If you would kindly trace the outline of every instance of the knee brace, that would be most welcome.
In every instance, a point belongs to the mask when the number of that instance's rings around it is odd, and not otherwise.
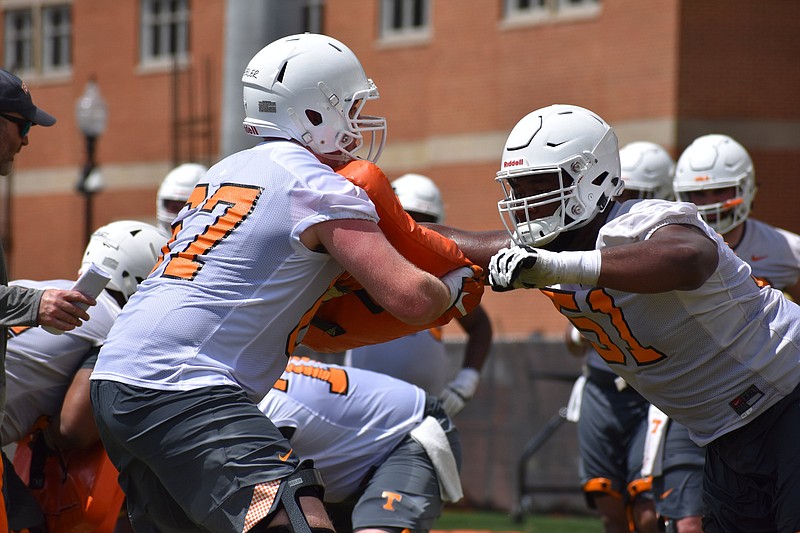
[[[318,497],[322,502],[324,495],[324,485],[320,473],[313,467],[313,461],[307,460],[300,463],[295,472],[283,480],[280,486],[278,497],[289,518],[289,528],[292,533],[323,533],[329,531],[324,528],[311,528],[301,508],[299,500],[300,496],[312,495]]]

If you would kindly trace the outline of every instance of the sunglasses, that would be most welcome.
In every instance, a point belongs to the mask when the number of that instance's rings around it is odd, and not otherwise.
[[[29,132],[33,124],[32,122],[26,119],[3,113],[0,113],[0,117],[2,117],[9,121],[14,123],[18,125],[20,137],[25,137]]]

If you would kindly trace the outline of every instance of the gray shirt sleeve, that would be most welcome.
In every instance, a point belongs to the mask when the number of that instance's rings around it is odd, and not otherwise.
[[[38,325],[38,314],[39,306],[44,290],[38,289],[33,289],[17,286],[0,286],[0,326],[4,327],[15,326],[33,326]]]

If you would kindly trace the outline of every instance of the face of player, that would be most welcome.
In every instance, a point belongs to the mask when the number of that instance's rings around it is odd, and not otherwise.
[[[406,211],[412,219],[418,223],[436,223],[436,217],[433,215],[423,213],[409,210]]]
[[[173,220],[184,206],[185,202],[184,201],[176,200],[162,200],[162,206],[165,210],[167,212],[172,215]]]
[[[560,205],[561,195],[560,191],[561,187],[560,173],[556,172],[542,172],[508,180],[515,199],[527,198],[527,218],[533,220],[553,215]],[[518,222],[522,223],[526,221],[524,212],[516,212],[515,216]]]
[[[724,204],[733,200],[736,196],[736,187],[727,187],[723,188],[702,190],[688,192],[686,195],[689,201],[694,204],[700,206],[715,204]],[[717,216],[715,213],[711,212],[706,215],[713,223]]]

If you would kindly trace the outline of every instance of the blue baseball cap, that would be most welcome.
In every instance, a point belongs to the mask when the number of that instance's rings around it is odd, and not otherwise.
[[[0,69],[0,112],[15,112],[36,125],[47,126],[51,126],[56,123],[56,118],[41,109],[37,108],[33,103],[32,98],[26,85],[22,80],[13,74],[3,69]]]

